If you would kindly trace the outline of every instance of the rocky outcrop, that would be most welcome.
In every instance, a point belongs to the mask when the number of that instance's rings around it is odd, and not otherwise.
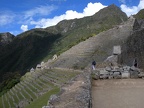
[[[0,46],[3,46],[8,44],[13,41],[14,37],[14,35],[13,35],[8,32],[6,33],[0,33]]]
[[[143,68],[144,70],[143,65],[144,67],[144,27],[143,29],[144,20],[135,20],[135,22],[133,28],[134,31],[132,32],[130,38],[129,36],[125,44],[123,44],[122,51],[123,49],[120,59],[120,63],[122,64],[126,64],[130,66],[132,66],[135,59],[137,59],[138,63],[138,67],[141,68]]]

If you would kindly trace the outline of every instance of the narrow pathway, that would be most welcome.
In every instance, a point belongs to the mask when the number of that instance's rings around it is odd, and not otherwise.
[[[92,88],[92,108],[143,108],[144,106],[144,80],[142,79],[112,79],[110,80],[97,80],[93,81]]]

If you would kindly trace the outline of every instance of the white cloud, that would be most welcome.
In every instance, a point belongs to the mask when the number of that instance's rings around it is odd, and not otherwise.
[[[12,23],[14,19],[14,14],[12,14],[8,12],[0,12],[0,26],[4,26],[4,25]],[[7,13],[7,14],[6,15],[6,13]]]
[[[126,3],[126,0],[120,0],[118,1],[124,4]]]
[[[127,15],[128,16],[136,14],[136,13],[142,9],[144,9],[144,0],[140,0],[139,4],[137,5],[139,6],[135,6],[129,7],[124,4],[123,4],[120,6],[123,12],[125,12]]]
[[[28,29],[28,25],[21,25],[21,30],[23,31],[27,31]]]
[[[34,21],[34,20],[30,22],[31,25],[35,25],[35,27],[41,27],[43,28],[55,25],[59,22],[65,19],[69,20],[67,19],[81,18],[86,16],[90,16],[94,14],[100,10],[101,9],[105,7],[107,6],[105,6],[100,3],[90,3],[92,2],[88,3],[87,7],[84,8],[82,13],[76,12],[78,11],[69,10],[65,12],[66,13],[59,16],[55,16],[54,18],[50,19],[49,18],[47,19],[45,18],[44,20],[44,18],[38,21]]]
[[[42,15],[49,15],[52,11],[56,9],[57,7],[53,5],[49,6],[48,5],[44,6],[40,6],[30,10],[24,12],[24,18],[35,17],[33,16]]]

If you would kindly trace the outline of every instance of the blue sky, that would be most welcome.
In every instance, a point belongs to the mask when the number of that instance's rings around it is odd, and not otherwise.
[[[112,4],[114,4],[121,8],[122,12],[123,11],[129,16],[133,14],[136,14],[139,10],[144,8],[144,0],[0,0],[0,33],[5,32],[9,32],[15,35],[19,34],[25,31],[35,28],[43,28],[55,25],[60,21],[65,19],[69,20],[67,19],[81,18],[86,16],[90,16],[97,12],[101,9]]]

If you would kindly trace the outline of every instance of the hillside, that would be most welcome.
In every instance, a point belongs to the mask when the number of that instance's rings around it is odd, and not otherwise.
[[[0,76],[4,75],[3,74],[3,73],[8,72],[18,71],[22,73],[20,74],[24,74],[25,71],[33,66],[34,66],[40,61],[42,61],[43,57],[47,55],[50,50],[51,46],[52,46],[54,41],[61,35],[57,34],[53,34],[48,32],[44,30],[39,29],[35,29],[24,33],[19,36],[16,36],[11,43],[4,47],[4,51],[0,53],[0,66],[1,64],[0,72]]]
[[[0,108],[43,108],[41,107],[47,105],[49,99],[52,94],[56,94],[60,92],[60,87],[65,84],[77,75],[81,73],[80,71],[55,69],[44,69],[42,70],[36,70],[33,72],[29,72],[22,77],[20,83],[17,84],[13,87],[6,93],[0,97]]]
[[[51,64],[51,66],[55,67],[72,68],[79,69],[83,69],[94,60],[96,60],[98,64],[99,63],[103,62],[106,58],[112,54],[112,52],[113,46],[120,45],[122,46],[126,44],[127,42],[126,40],[128,39],[131,34],[131,33],[133,30],[133,25],[135,21],[135,19],[131,18],[129,20],[124,23],[106,31],[104,31],[95,36],[91,37],[88,39],[74,46],[70,49],[60,55],[56,61]]]
[[[13,35],[8,32],[4,33],[0,33],[0,53],[1,53],[5,50],[5,46],[9,44],[13,41],[14,37],[14,35]]]
[[[144,9],[140,10],[136,15],[133,16],[137,19],[144,19]]]
[[[103,9],[98,12],[94,15],[92,16],[79,19],[70,20],[66,20],[59,22],[56,26],[45,28],[47,29],[34,29],[23,33],[15,37],[13,41],[4,48],[6,50],[1,53],[0,54],[0,64],[2,68],[0,68],[0,76],[1,76],[6,72],[14,71],[18,71],[22,74],[23,74],[28,70],[35,66],[43,60],[47,61],[50,58],[55,54],[57,54],[58,55],[67,50],[78,43],[87,39],[90,37],[94,36],[99,33],[103,31],[107,30],[127,20],[127,18],[126,14],[122,12],[119,8],[114,5],[110,5],[110,6]]]

